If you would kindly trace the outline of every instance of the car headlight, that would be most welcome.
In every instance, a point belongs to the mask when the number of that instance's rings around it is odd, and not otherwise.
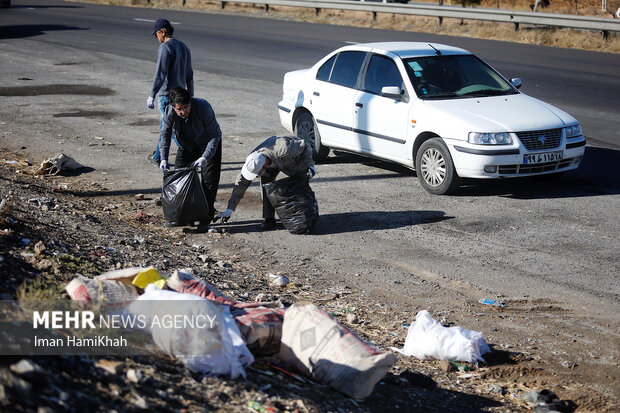
[[[486,145],[506,145],[514,143],[509,133],[504,132],[500,133],[488,133],[470,132],[468,136],[468,142],[473,144]]]
[[[582,130],[580,124],[577,123],[577,124],[569,126],[565,128],[567,138],[572,138],[577,137],[582,135]]]

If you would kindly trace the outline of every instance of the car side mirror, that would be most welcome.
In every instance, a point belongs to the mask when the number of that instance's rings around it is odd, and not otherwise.
[[[400,87],[396,86],[386,86],[381,89],[381,95],[385,97],[396,99],[398,100],[402,98],[402,90]]]
[[[519,89],[522,85],[521,79],[519,78],[512,78],[511,77],[510,82],[515,88]]]

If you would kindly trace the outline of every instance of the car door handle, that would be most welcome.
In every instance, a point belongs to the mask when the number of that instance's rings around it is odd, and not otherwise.
[[[355,105],[358,107],[362,108],[363,106],[363,104],[359,102],[358,101]]]
[[[313,91],[313,95],[316,96],[320,96],[320,93],[315,91],[314,93]]]

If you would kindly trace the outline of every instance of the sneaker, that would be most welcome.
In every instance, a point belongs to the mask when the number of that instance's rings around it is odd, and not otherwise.
[[[263,231],[269,231],[275,229],[276,225],[276,222],[274,218],[268,218],[264,220],[264,222],[260,225],[260,229]]]
[[[147,156],[147,160],[152,163],[158,167],[159,167],[160,161],[160,159],[156,158],[153,157],[154,153],[153,151],[153,154]]]

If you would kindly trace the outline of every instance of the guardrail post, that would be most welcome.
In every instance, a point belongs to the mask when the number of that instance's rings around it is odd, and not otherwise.
[[[320,12],[321,9],[319,8],[315,8],[315,16],[318,16]]]
[[[268,15],[269,11],[269,4],[265,4],[265,11]]]
[[[603,30],[602,32],[603,36],[603,39],[606,40],[607,40],[609,36],[609,32],[607,30]]]
[[[375,11],[372,12],[373,17],[373,21],[376,21],[377,17],[377,12]]]
[[[227,3],[226,1],[222,1],[221,4],[221,9],[225,9],[226,3]]]
[[[441,17],[438,17],[438,28],[440,27],[443,21],[443,17],[439,16]],[[441,6],[443,5],[443,0],[438,0],[438,5]]]
[[[518,31],[519,27],[519,23],[517,22],[518,23],[514,23],[514,31]]]

